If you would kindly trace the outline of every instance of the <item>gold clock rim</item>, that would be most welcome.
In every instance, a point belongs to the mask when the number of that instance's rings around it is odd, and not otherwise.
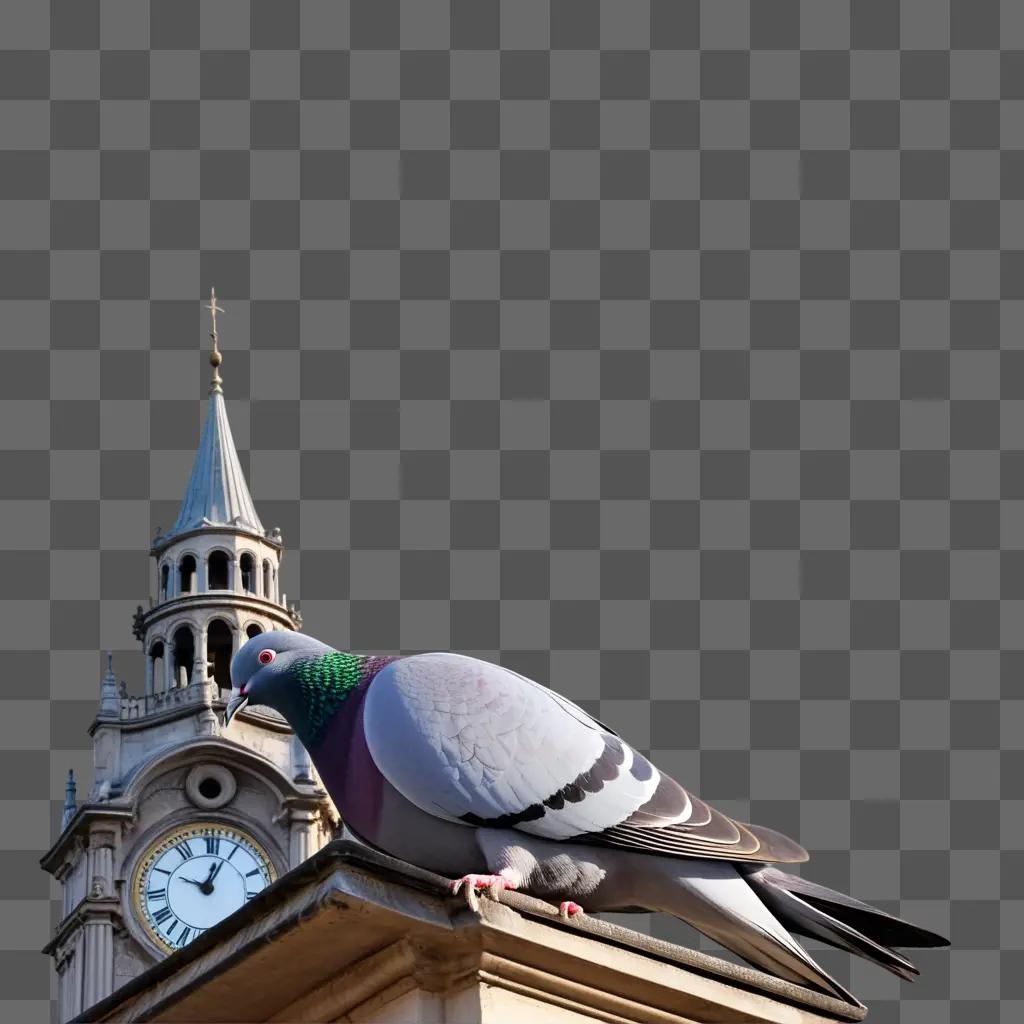
[[[137,860],[132,873],[131,886],[131,903],[136,919],[141,925],[150,939],[161,949],[169,953],[179,948],[167,943],[151,925],[142,907],[140,892],[140,883],[146,865],[156,850],[177,836],[203,829],[218,829],[234,831],[243,837],[261,856],[266,866],[269,877],[268,885],[277,880],[277,873],[273,860],[265,846],[250,831],[239,825],[230,822],[206,819],[173,826],[163,832],[147,845]]]

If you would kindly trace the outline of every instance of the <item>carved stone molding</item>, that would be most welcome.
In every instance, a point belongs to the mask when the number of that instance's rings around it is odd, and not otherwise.
[[[433,993],[448,993],[475,982],[482,963],[482,945],[477,935],[452,933],[449,941],[438,941],[436,936],[408,937],[403,941],[410,955],[410,974],[419,989]]]
[[[122,834],[122,829],[120,821],[94,821],[90,826],[87,841],[90,850],[107,849],[115,852],[120,845]]]

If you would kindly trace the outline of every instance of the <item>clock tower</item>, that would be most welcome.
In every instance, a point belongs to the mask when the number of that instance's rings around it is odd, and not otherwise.
[[[94,780],[86,799],[78,804],[73,777],[69,776],[62,831],[40,864],[62,884],[63,916],[44,951],[54,956],[61,1022],[70,1019],[234,911],[265,886],[321,848],[338,830],[338,816],[306,753],[282,717],[267,708],[242,709],[227,735],[222,726],[232,654],[250,637],[272,630],[301,628],[301,615],[278,588],[283,546],[280,529],[264,530],[244,477],[227,418],[220,373],[215,297],[211,292],[211,378],[204,426],[179,515],[170,530],[152,540],[156,597],[136,610],[132,627],[144,653],[145,675],[141,695],[129,695],[124,683],[117,685],[109,653],[91,733],[94,753]]]

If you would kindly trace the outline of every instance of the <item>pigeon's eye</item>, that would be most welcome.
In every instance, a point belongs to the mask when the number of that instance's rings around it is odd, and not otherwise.
[[[270,649],[265,649],[260,651],[258,656],[258,660],[261,664],[266,665],[272,662],[276,656],[276,652]]]

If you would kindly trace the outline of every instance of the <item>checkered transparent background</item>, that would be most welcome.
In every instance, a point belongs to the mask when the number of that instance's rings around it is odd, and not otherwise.
[[[1024,4],[991,0],[349,0],[5,0],[0,9],[0,626],[4,673],[0,689],[0,1019],[49,1021],[52,965],[39,953],[58,914],[38,857],[56,835],[67,767],[90,788],[90,724],[107,647],[134,693],[143,679],[130,613],[155,588],[147,543],[173,521],[198,438],[208,373],[201,297],[218,288],[228,413],[262,520],[285,534],[284,586],[314,636],[360,650],[456,649],[499,660],[577,699],[722,810],[794,834],[813,854],[803,873],[952,936],[953,950],[915,953],[924,976],[912,985],[828,950],[820,960],[871,1005],[871,1022],[1019,1021],[1024,1013],[1024,183]],[[629,922],[690,942],[670,918]]]

